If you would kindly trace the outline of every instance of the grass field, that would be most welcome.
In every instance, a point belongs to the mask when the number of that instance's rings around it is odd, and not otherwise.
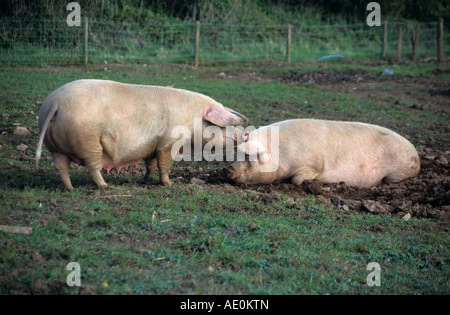
[[[0,150],[0,225],[27,226],[33,229],[31,236],[0,232],[0,294],[329,294],[449,294],[449,269],[448,204],[433,206],[431,210],[440,215],[427,218],[414,215],[408,222],[399,214],[377,214],[332,205],[311,194],[295,196],[277,188],[235,186],[219,180],[224,163],[174,163],[171,178],[175,184],[169,187],[158,185],[156,173],[148,183],[142,179],[144,167],[118,174],[113,172],[103,176],[111,188],[99,191],[82,168],[74,167],[71,171],[74,192],[65,191],[53,166],[49,152],[45,149],[39,172],[34,170],[34,152],[38,138],[37,116],[40,106],[47,95],[63,84],[81,78],[109,79],[129,83],[170,86],[201,92],[248,116],[252,125],[259,126],[286,119],[306,117],[365,121],[390,127],[412,141],[423,152],[436,152],[448,158],[450,139],[448,125],[450,120],[448,87],[450,83],[449,64],[428,63],[397,65],[382,63],[324,63],[306,62],[289,65],[279,62],[264,62],[211,64],[198,68],[181,65],[114,65],[79,68],[2,68],[0,87]],[[356,83],[319,82],[298,84],[285,82],[282,76],[293,72],[365,71],[372,79]],[[65,267],[71,262],[78,262],[81,268],[81,287],[70,287],[65,283],[69,272]],[[378,262],[381,268],[381,286],[368,287],[366,280],[370,272],[366,269],[369,262]],[[206,182],[204,185],[191,184],[188,178],[200,174]],[[31,134],[22,136],[13,134],[18,124],[27,128]],[[395,82],[380,74],[384,68],[394,69]],[[16,148],[20,143],[29,146],[21,151]]]

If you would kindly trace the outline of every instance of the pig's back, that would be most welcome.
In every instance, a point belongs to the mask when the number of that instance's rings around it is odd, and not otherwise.
[[[419,157],[413,145],[403,137],[388,129],[380,126],[357,122],[331,121],[308,119],[297,119],[290,122],[280,128],[280,132],[288,133],[290,137],[299,139],[295,155],[301,158],[306,156],[310,160],[314,155],[317,170],[319,174],[316,178],[322,182],[327,182],[331,183],[344,181],[347,185],[369,187],[376,185],[385,177],[395,174],[395,180],[417,175]]]

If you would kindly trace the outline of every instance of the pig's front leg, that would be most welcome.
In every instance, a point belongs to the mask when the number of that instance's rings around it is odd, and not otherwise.
[[[152,157],[145,160],[146,172],[144,176],[145,179],[149,178],[150,176],[157,168],[158,167],[157,158]]]
[[[300,172],[296,175],[292,177],[292,183],[297,186],[301,186],[302,183],[306,180],[312,180],[316,178],[318,174],[316,170],[315,169],[307,168],[302,168]]]
[[[171,155],[171,149],[170,147],[168,148],[160,149],[156,151],[156,157],[159,171],[160,175],[160,183],[166,186],[170,186],[171,184],[170,180],[169,179],[170,168],[173,162],[173,159]]]

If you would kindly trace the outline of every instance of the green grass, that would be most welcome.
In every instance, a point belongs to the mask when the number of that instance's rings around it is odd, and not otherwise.
[[[106,174],[105,179],[112,187],[107,190],[98,190],[84,171],[73,169],[71,173],[75,191],[65,192],[46,149],[41,163],[42,171],[34,172],[34,150],[37,143],[37,117],[40,105],[47,95],[66,82],[82,78],[100,78],[132,83],[166,85],[189,89],[207,94],[228,106],[247,115],[255,126],[294,117],[358,119],[377,123],[380,116],[386,124],[444,121],[448,118],[448,109],[440,118],[426,112],[419,114],[375,100],[366,100],[317,85],[289,85],[274,79],[263,83],[237,79],[223,80],[214,75],[220,72],[240,72],[255,71],[270,76],[298,69],[317,70],[319,66],[308,63],[267,67],[256,63],[215,65],[197,69],[170,65],[112,67],[111,69],[93,68],[83,71],[76,68],[33,69],[3,69],[0,85],[1,111],[0,124],[1,134],[0,177],[0,225],[32,226],[32,235],[19,235],[0,232],[0,294],[58,293],[63,294],[93,293],[102,294],[363,294],[448,294],[449,264],[449,240],[446,225],[439,221],[413,218],[407,222],[398,217],[375,215],[329,207],[321,204],[312,196],[300,201],[278,192],[265,193],[227,185],[202,186],[179,184],[167,187],[145,182],[137,176]],[[66,286],[67,266],[69,262],[79,262],[81,269],[81,287]],[[381,287],[370,287],[365,283],[369,272],[365,269],[370,262],[378,262],[381,267]],[[424,64],[419,66],[406,65],[396,67],[399,75],[421,75],[434,70],[432,65]],[[341,69],[359,68],[378,73],[382,67],[331,63],[329,67]],[[13,123],[21,123],[33,133],[31,137],[12,137]],[[28,151],[18,152],[15,147],[21,143],[28,145]],[[204,163],[192,163],[193,167],[214,168]],[[389,91],[389,84],[380,79],[384,91]],[[422,136],[429,136],[425,129]]]
[[[322,206],[311,201],[298,204],[280,196],[278,201],[268,204],[258,201],[256,193],[248,191],[217,194],[217,190],[188,187],[175,187],[165,188],[157,186],[150,191],[138,187],[116,188],[121,192],[126,189],[134,198],[115,197],[108,193],[79,188],[77,193],[31,189],[7,197],[2,211],[10,214],[3,224],[26,224],[34,227],[33,235],[27,237],[2,234],[2,271],[8,276],[0,287],[2,293],[16,291],[24,293],[35,292],[37,282],[42,281],[49,286],[56,281],[64,294],[76,293],[81,289],[68,287],[63,283],[68,274],[64,266],[74,260],[81,265],[83,286],[93,286],[96,293],[133,294],[173,293],[238,294],[331,294],[357,293],[422,294],[445,293],[447,289],[448,240],[446,236],[428,232],[435,222],[413,219],[410,223],[398,218],[351,213]],[[372,261],[379,262],[382,269],[382,287],[371,287],[366,286],[367,264]],[[370,232],[370,227],[383,226],[383,232]],[[38,260],[31,258],[36,250],[42,257]],[[108,283],[108,287],[102,287],[103,282]]]

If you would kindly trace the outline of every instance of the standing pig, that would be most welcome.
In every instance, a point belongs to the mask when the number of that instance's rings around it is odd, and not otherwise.
[[[202,118],[202,129],[213,124],[221,127],[242,125],[248,121],[246,117],[222,105],[207,96],[190,91],[166,87],[125,84],[106,80],[79,80],[67,84],[59,88],[46,98],[40,110],[39,117],[40,136],[36,154],[36,168],[41,155],[43,141],[53,156],[54,163],[65,186],[69,190],[73,189],[69,175],[69,165],[72,161],[85,166],[95,183],[100,187],[107,187],[100,172],[103,168],[109,172],[113,168],[118,169],[132,165],[136,165],[143,159],[146,163],[147,174],[156,166],[155,159],[160,173],[160,182],[165,185],[170,185],[169,170],[173,160],[171,153],[172,145],[179,139],[171,138],[171,130],[177,126],[186,126],[194,133],[194,118]]]
[[[376,185],[383,181],[389,183],[415,176],[420,172],[420,161],[417,151],[409,141],[391,130],[378,126],[364,123],[320,120],[310,119],[296,119],[281,122],[260,128],[251,132],[242,133],[239,137],[244,141],[237,146],[238,153],[245,152],[245,161],[237,161],[224,171],[227,178],[237,183],[256,184],[267,184],[287,180],[291,180],[293,184],[300,185],[303,181],[315,179],[323,183],[332,183],[345,182],[348,186],[371,187]],[[263,167],[268,167],[273,169],[263,172]]]

